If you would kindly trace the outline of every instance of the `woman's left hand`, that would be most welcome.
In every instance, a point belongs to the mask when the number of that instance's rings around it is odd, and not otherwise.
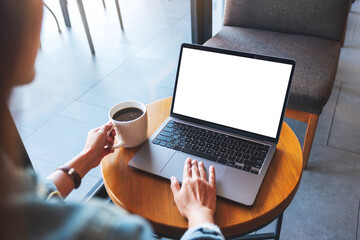
[[[108,121],[108,123],[98,128],[89,131],[85,146],[82,152],[64,165],[70,168],[73,168],[80,176],[82,178],[93,168],[97,167],[100,163],[103,158],[110,153],[114,152],[114,149],[110,146],[113,146],[114,142],[115,132],[112,128],[112,123]],[[56,186],[62,197],[65,198],[74,188],[74,183],[72,179],[66,174],[61,171],[55,171],[47,177],[49,178]]]

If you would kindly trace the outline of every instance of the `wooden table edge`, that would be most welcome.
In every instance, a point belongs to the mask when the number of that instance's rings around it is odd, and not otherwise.
[[[261,228],[258,224],[251,224],[251,222],[257,222],[257,219],[262,218],[268,218],[267,222],[263,224],[263,228],[275,220],[279,215],[285,211],[292,201],[299,187],[301,181],[302,173],[297,184],[293,190],[286,199],[285,199],[272,210],[266,214],[261,216],[262,217],[255,218],[248,222],[244,222],[237,225],[233,225],[229,227],[221,227],[221,231],[225,237],[231,237],[235,236],[244,235],[255,231]],[[159,234],[164,237],[178,238],[178,237],[183,235],[186,232],[187,228],[181,228],[160,223],[142,216],[141,216],[149,222],[152,226],[155,232],[155,233]],[[104,185],[111,199],[115,205],[119,206],[132,214],[137,214],[130,211],[121,202],[114,194],[110,189],[105,180]],[[242,225],[249,225],[252,226],[245,229]],[[242,229],[241,233],[239,233],[239,229]]]
[[[186,232],[187,228],[181,228],[160,223],[151,219],[149,219],[143,216],[140,216],[143,218],[147,220],[151,225],[153,229],[156,234],[159,234],[164,237],[178,238],[178,237],[183,235]],[[103,181],[104,183],[105,188],[110,198],[116,206],[123,208],[123,209],[132,214],[136,214],[128,209],[115,195],[111,190],[106,181]],[[104,175],[102,174],[103,179],[105,179]],[[101,172],[103,172],[102,169],[102,165],[101,168]],[[164,232],[169,232],[165,234],[164,233]],[[168,230],[171,229],[170,231]]]
[[[287,198],[283,200],[283,201],[270,211],[260,217],[255,218],[250,221],[242,223],[237,225],[233,225],[229,227],[221,227],[222,234],[226,237],[230,237],[230,238],[234,236],[245,235],[249,233],[251,233],[266,226],[275,220],[279,215],[285,211],[292,201],[299,187],[301,180],[301,176],[297,184]],[[256,222],[259,218],[263,219],[264,218],[268,218],[268,221],[262,225],[262,227],[257,224],[251,224],[251,222]],[[254,225],[253,227],[249,227],[245,229],[242,225],[250,225],[248,226]],[[243,231],[244,232],[239,234],[239,229],[240,227]]]
[[[252,224],[252,222],[256,223],[257,219],[268,218],[268,222],[263,225],[264,228],[266,226],[276,219],[279,215],[285,211],[292,201],[295,196],[300,185],[303,173],[303,168],[301,168],[301,172],[294,187],[291,192],[286,198],[270,211],[259,217],[251,219],[252,220],[243,223],[230,226],[221,227],[221,230],[224,236],[229,237],[242,235],[238,233],[240,228],[244,230],[244,235],[255,231],[260,228],[258,224]],[[284,120],[283,125],[283,129],[285,125],[291,133],[297,140],[296,134]],[[303,164],[303,159],[301,146],[298,141],[297,147],[301,156],[302,166]],[[254,225],[254,227],[249,227],[245,228],[241,225],[250,225],[248,226]],[[270,165],[269,167],[271,167],[271,163]]]

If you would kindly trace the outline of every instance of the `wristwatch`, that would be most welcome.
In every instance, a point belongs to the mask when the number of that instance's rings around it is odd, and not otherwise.
[[[74,168],[71,168],[64,166],[60,167],[56,170],[60,170],[67,174],[73,181],[75,186],[75,189],[79,188],[79,187],[81,183],[81,179],[80,175],[76,172]]]

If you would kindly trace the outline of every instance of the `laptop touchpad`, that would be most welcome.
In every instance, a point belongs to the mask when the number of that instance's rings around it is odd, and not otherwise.
[[[179,152],[176,152],[168,162],[164,168],[162,169],[161,174],[162,175],[168,178],[175,176],[178,180],[178,181],[182,182],[184,165],[186,158],[190,155]],[[215,175],[217,184],[218,184],[226,169],[226,168],[218,164],[214,164],[213,162],[207,160],[201,159],[201,160],[204,164],[208,180],[209,168],[212,164],[215,168]],[[192,159],[200,160],[199,157],[192,157]]]

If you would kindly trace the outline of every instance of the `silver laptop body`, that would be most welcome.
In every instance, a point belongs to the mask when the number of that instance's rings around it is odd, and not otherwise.
[[[182,44],[181,49],[170,115],[130,161],[128,166],[168,179],[174,175],[181,183],[184,163],[187,157],[203,162],[207,171],[210,165],[215,166],[217,195],[230,200],[249,206],[253,205],[262,182],[269,167],[278,142],[289,93],[291,81],[295,65],[293,60],[283,59],[233,51],[189,44]]]

